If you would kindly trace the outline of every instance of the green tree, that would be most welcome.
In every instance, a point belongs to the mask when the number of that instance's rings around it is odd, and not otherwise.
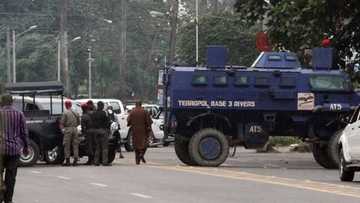
[[[351,57],[355,53],[359,53],[360,49],[360,32],[357,31],[360,29],[360,2],[356,0],[299,0],[295,1],[291,0],[273,0],[268,3],[262,0],[237,0],[235,7],[244,20],[249,24],[253,25],[262,19],[266,29],[275,48],[280,47],[296,52],[301,51],[306,48],[312,48],[320,45],[325,33],[334,37],[332,41],[332,46],[338,50],[340,58],[344,59],[346,56]]]
[[[200,18],[199,23],[200,28],[199,31],[199,47],[200,63],[205,64],[206,47],[209,45],[224,45],[229,48],[229,63],[236,65],[251,65],[251,64],[258,54],[255,45],[255,29],[248,29],[242,21],[239,15],[236,15],[229,12],[226,12],[221,14],[207,16]],[[180,28],[178,48],[178,54],[180,62],[183,62],[189,64],[195,64],[195,23],[191,22]]]

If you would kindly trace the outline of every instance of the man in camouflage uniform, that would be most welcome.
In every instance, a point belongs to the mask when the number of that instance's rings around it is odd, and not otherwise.
[[[78,114],[71,109],[72,105],[71,101],[66,100],[68,101],[65,101],[65,106],[66,110],[63,114],[61,119],[60,126],[64,135],[63,142],[64,147],[65,161],[64,166],[70,166],[71,144],[73,148],[73,154],[74,158],[73,165],[76,166],[79,158],[79,138],[78,134],[77,127],[80,123],[80,118]]]

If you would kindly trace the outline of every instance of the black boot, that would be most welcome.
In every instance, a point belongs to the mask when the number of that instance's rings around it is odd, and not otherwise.
[[[135,157],[136,165],[139,165],[140,163],[140,157],[138,152],[135,152]]]
[[[144,156],[141,156],[141,161],[144,163],[146,163],[146,159],[145,161]]]
[[[78,164],[78,160],[79,159],[75,158],[74,157],[73,166],[77,166]]]
[[[66,158],[64,164],[63,162],[63,166],[70,166],[70,158]]]
[[[125,158],[124,157],[122,153],[120,151],[119,158],[121,159]]]
[[[84,164],[87,165],[92,165],[93,163],[93,158],[94,160],[93,156],[89,155],[91,156],[88,156],[88,161]]]

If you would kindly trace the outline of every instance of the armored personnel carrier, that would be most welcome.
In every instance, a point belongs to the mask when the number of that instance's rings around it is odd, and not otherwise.
[[[345,125],[341,118],[347,115],[359,104],[360,96],[353,89],[349,76],[341,70],[334,70],[332,66],[332,49],[319,48],[313,49],[313,69],[303,69],[295,53],[285,52],[262,52],[251,67],[244,67],[226,66],[226,49],[222,47],[210,47],[208,51],[208,63],[206,67],[168,67],[163,75],[165,118],[164,132],[175,135],[175,150],[178,157],[182,162],[189,165],[210,166],[219,166],[227,159],[229,152],[229,147],[239,145],[249,149],[259,148],[268,142],[269,136],[296,136],[311,143],[314,157],[319,164],[326,168],[337,168],[339,160],[337,148],[338,132]]]

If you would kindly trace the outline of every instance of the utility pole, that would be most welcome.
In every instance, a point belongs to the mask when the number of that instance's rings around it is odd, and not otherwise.
[[[170,49],[169,56],[169,64],[173,64],[175,56],[177,36],[177,30],[178,18],[179,0],[172,0],[170,10],[170,24],[171,28],[170,39],[170,44],[169,51]]]
[[[196,17],[195,21],[196,25],[196,66],[198,66],[199,62],[199,0],[196,0],[196,6],[195,4],[196,10]]]
[[[57,81],[60,82],[61,82],[61,43],[60,36],[57,40]]]
[[[16,83],[16,34],[14,29],[12,32],[12,45],[13,49],[12,47],[13,53],[12,52],[13,61],[13,83]]]
[[[88,56],[88,96],[91,100],[92,96],[92,63],[94,59],[92,57],[92,48],[90,47],[89,46],[88,53],[89,51]]]
[[[120,75],[120,79],[121,77],[124,81],[125,79],[126,68],[127,62],[126,50],[127,42],[127,8],[128,0],[121,0],[121,44],[120,61],[120,71],[119,69]]]
[[[11,42],[10,38],[11,36],[10,29],[8,26],[7,31],[6,42],[7,58],[7,82],[10,83],[11,83],[11,49],[10,51],[11,47]]]
[[[70,83],[69,76],[68,55],[68,42],[67,23],[67,19],[69,3],[69,0],[61,0],[60,21],[60,39],[61,49],[60,54],[61,62],[61,66],[63,70],[63,81],[65,85],[65,95],[66,93],[69,97],[70,95]]]

